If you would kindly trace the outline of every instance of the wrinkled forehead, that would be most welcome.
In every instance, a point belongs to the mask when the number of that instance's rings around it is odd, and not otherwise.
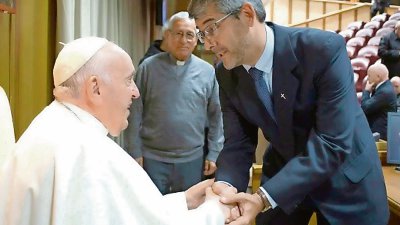
[[[196,28],[195,20],[193,19],[181,18],[183,19],[176,19],[173,23],[171,27],[171,28],[175,30],[180,29],[186,28],[187,29],[191,29],[195,30]]]

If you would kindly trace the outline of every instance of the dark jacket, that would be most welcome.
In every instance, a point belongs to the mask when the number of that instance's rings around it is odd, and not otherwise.
[[[311,199],[316,208],[323,214],[330,224],[386,224],[389,216],[384,179],[375,143],[365,115],[358,103],[355,91],[352,68],[346,51],[344,39],[336,34],[315,29],[289,28],[267,23],[273,29],[275,38],[272,82],[275,123],[264,107],[256,92],[253,80],[242,65],[228,71],[220,64],[216,71],[220,87],[220,96],[224,122],[225,142],[224,147],[218,158],[216,180],[230,182],[240,191],[245,191],[249,180],[249,171],[257,144],[259,127],[270,144],[263,161],[262,186],[286,214],[293,212],[304,199]]]
[[[390,81],[391,80],[387,80],[383,83],[375,90],[373,95],[371,96],[370,92],[366,91],[363,91],[361,103],[361,106],[368,120],[372,132],[376,132],[380,133],[380,138],[387,141],[387,122],[388,112],[396,112],[396,94]]]

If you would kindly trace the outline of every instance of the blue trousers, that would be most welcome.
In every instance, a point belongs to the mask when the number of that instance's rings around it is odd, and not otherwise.
[[[196,184],[202,180],[203,168],[203,157],[199,157],[199,158],[193,161],[188,162],[184,163],[168,163],[150,159],[146,158],[143,159],[143,167],[159,190],[164,195],[169,193],[173,193],[187,190],[190,187]]]

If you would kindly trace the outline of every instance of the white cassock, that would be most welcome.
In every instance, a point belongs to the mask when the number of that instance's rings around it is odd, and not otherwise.
[[[216,201],[207,201],[195,210],[188,210],[184,192],[162,196],[143,169],[121,148],[107,136],[107,130],[101,123],[90,114],[75,106],[54,101],[35,118],[18,142],[15,151],[6,163],[4,169],[0,174],[0,225],[7,225],[159,225],[205,225],[224,224],[224,216]]]

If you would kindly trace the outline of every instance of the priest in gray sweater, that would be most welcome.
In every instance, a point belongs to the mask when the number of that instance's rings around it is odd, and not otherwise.
[[[216,160],[223,145],[223,133],[221,109],[219,99],[219,88],[216,80],[214,68],[208,63],[192,54],[197,42],[194,20],[189,18],[188,12],[179,12],[171,17],[168,23],[167,36],[169,51],[152,56],[144,60],[138,69],[135,80],[141,95],[139,99],[134,100],[129,119],[129,125],[124,135],[127,152],[141,164],[158,188],[164,194],[182,191],[201,181],[203,175],[210,175],[216,171]],[[205,137],[208,141],[208,154],[203,158],[203,148]],[[206,137],[205,130],[207,126],[209,130]]]

